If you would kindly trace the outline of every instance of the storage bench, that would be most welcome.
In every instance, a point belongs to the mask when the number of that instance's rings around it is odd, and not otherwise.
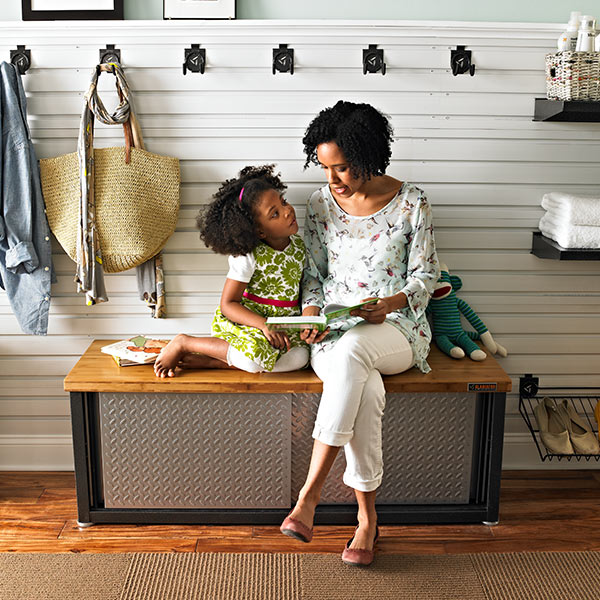
[[[70,392],[79,525],[98,523],[135,523],[278,524],[288,513],[306,477],[312,446],[312,430],[323,384],[312,371],[252,374],[229,369],[184,371],[175,378],[157,379],[151,366],[119,368],[111,358],[99,351],[109,340],[95,340],[65,379],[65,390]],[[428,360],[433,370],[425,376],[414,368],[403,374],[384,377],[387,397],[383,428],[384,480],[376,495],[380,524],[497,522],[506,392],[511,389],[511,380],[491,355],[481,364],[467,359],[453,360],[433,347]],[[354,524],[357,512],[353,494],[340,480],[346,463],[341,451],[327,480],[315,518],[317,524]]]

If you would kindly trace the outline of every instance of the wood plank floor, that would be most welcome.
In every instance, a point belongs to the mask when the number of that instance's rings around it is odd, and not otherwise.
[[[72,552],[306,552],[339,553],[352,533],[353,527],[316,527],[312,544],[303,544],[280,534],[276,526],[175,526],[99,525],[81,529],[76,524],[76,498],[73,472],[0,472],[0,552],[40,552],[49,553]],[[563,470],[559,471],[505,471],[502,476],[500,520],[497,526],[470,525],[382,526],[380,531],[379,553],[438,554],[484,552],[600,550],[600,471]]]

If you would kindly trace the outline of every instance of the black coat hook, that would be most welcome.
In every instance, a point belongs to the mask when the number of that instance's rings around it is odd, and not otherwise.
[[[294,71],[294,50],[289,48],[287,44],[280,44],[278,49],[273,49],[273,58],[272,71],[274,75],[278,71],[283,73],[288,72],[293,75]]]
[[[474,75],[476,66],[471,63],[471,50],[465,50],[465,46],[457,46],[455,50],[451,50],[451,55],[450,62],[453,75],[463,74],[468,72],[472,76]]]
[[[24,45],[17,45],[17,50],[10,50],[10,62],[17,67],[18,70],[21,75],[24,75],[31,65],[31,52],[28,48],[27,50]]]
[[[363,49],[363,74],[381,72],[384,76],[386,72],[386,64],[384,61],[384,53],[383,49],[377,49],[377,44],[369,44],[368,49]]]
[[[107,44],[106,49],[99,49],[99,62],[102,63],[112,63],[110,62],[121,64],[121,53],[120,49],[116,49],[114,44]]]
[[[186,75],[188,70],[191,72],[204,74],[206,62],[206,49],[199,49],[199,44],[192,44],[190,49],[185,49],[183,68],[183,74]]]

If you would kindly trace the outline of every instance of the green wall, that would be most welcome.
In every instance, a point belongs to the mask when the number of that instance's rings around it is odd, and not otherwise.
[[[418,2],[405,0],[331,0],[237,0],[237,15],[239,19],[341,19],[364,20],[377,19],[420,20],[494,21],[515,22],[566,23],[571,10],[578,10],[584,14],[591,14],[600,19],[600,3],[596,0],[581,0],[576,3],[565,0],[503,0],[499,2],[488,2],[480,0],[460,0],[453,2],[446,0],[422,0]],[[125,19],[161,19],[163,2],[159,0],[125,0]],[[0,20],[21,20],[21,0],[1,0]]]

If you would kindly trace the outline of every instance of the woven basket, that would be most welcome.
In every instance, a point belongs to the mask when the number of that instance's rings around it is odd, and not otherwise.
[[[600,52],[578,52],[568,51],[546,55],[546,72],[547,98],[553,100],[587,100],[591,101],[600,100]]]
[[[103,260],[104,271],[110,273],[120,272],[137,266],[155,256],[164,246],[175,229],[179,208],[180,169],[178,159],[151,153],[141,149],[131,148],[131,162],[125,165],[125,147],[120,147],[94,149],[94,184],[96,207],[96,223]],[[39,161],[43,193],[50,228],[68,255],[76,262],[76,243],[78,228],[80,193],[79,165],[77,152]]]

